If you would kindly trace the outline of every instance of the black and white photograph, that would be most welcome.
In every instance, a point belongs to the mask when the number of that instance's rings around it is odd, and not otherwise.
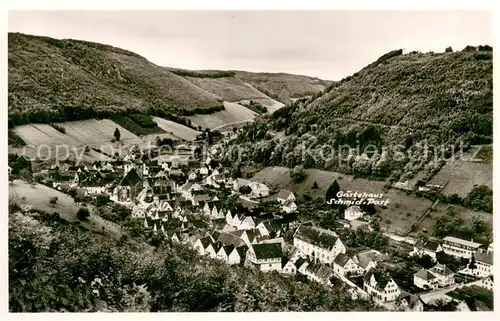
[[[493,224],[493,17],[490,11],[450,10],[90,10],[39,11],[17,10],[8,11],[6,121],[8,169],[8,215],[7,299],[9,312],[337,312],[461,312],[494,311]]]

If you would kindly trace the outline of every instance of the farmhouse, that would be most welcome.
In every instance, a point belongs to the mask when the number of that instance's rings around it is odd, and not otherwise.
[[[363,289],[376,301],[381,302],[387,302],[396,300],[401,293],[400,289],[393,279],[387,272],[378,270],[372,270],[364,275]]]
[[[339,253],[346,253],[346,248],[340,239],[333,232],[323,231],[302,225],[297,230],[294,236],[293,245],[301,250],[301,251],[312,259],[329,265]]]
[[[296,198],[292,192],[288,190],[284,189],[280,190],[276,197],[276,199],[280,204],[284,204],[288,201],[290,201],[294,202],[296,199]]]
[[[347,274],[362,274],[363,272],[363,268],[356,264],[353,259],[346,255],[342,253],[339,253],[335,258],[333,262],[333,268],[336,273],[343,276]]]
[[[434,241],[427,241],[427,242],[419,244],[419,243],[416,244],[413,251],[409,253],[412,256],[417,256],[421,257],[425,255],[426,255],[430,256],[435,262],[437,259],[437,253],[438,253],[442,251],[442,247],[441,246],[438,242]]]
[[[469,241],[449,236],[448,236],[443,239],[443,243],[442,248],[446,254],[456,256],[456,257],[471,258],[472,254],[478,250],[481,245],[480,243],[473,242],[473,240]]]
[[[268,244],[252,244],[247,252],[246,259],[251,265],[258,267],[261,271],[265,272],[272,271],[281,271],[282,257],[282,249],[281,244],[277,243],[272,243]]]

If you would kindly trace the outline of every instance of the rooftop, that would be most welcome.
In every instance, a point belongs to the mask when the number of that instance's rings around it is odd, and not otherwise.
[[[281,258],[282,256],[282,248],[280,243],[266,243],[262,244],[251,244],[257,259],[262,259]]]
[[[332,249],[337,241],[338,237],[333,234],[325,232],[316,228],[306,226],[302,225],[296,232],[294,236],[296,238],[311,244],[324,248],[328,249]]]
[[[448,236],[444,238],[443,241],[447,242],[451,242],[459,244],[466,246],[475,248],[479,248],[482,244],[474,242],[473,241],[473,240],[470,241],[454,237],[450,236]]]

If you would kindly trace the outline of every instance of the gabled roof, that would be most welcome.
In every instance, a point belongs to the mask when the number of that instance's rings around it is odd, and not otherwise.
[[[281,189],[277,195],[276,197],[282,199],[287,199],[290,195],[293,196],[293,193],[290,191],[286,189]]]
[[[334,262],[334,263],[342,267],[346,267],[345,266],[351,259],[350,257],[342,253],[340,253],[335,257]]]
[[[262,259],[281,258],[283,253],[282,252],[282,248],[280,243],[267,243],[263,244],[252,244],[252,247],[254,251],[255,255],[257,259]]]
[[[230,255],[230,254],[235,248],[235,246],[231,244],[227,245],[226,245],[222,247],[222,252],[223,250],[226,255]]]
[[[375,280],[377,283],[377,288],[382,289],[384,289],[387,285],[392,279],[391,275],[386,271],[383,270],[371,269],[365,274],[364,279],[364,281],[369,283],[372,275],[374,276]]]
[[[211,200],[210,196],[209,196],[205,194],[201,195],[194,195],[193,198],[194,200],[199,202],[202,201],[209,201]]]
[[[251,230],[246,230],[247,236],[250,242],[253,242],[256,238],[261,236],[260,231],[261,230],[255,229],[249,229]]]
[[[296,268],[299,269],[300,269],[302,265],[306,263],[308,264],[307,260],[303,259],[305,258],[299,257],[294,264],[295,264]]]
[[[491,265],[493,264],[493,252],[489,251],[489,252],[479,250],[474,253],[474,259],[479,262],[485,263]]]
[[[438,248],[441,245],[438,242],[429,240],[423,246],[424,249],[430,250],[434,252],[436,252]]]
[[[320,279],[324,281],[329,280],[333,273],[330,268],[322,264],[318,263],[315,263],[311,264],[306,267],[306,271],[308,271],[312,274],[316,276]]]
[[[205,236],[207,237],[200,238],[200,241],[204,249],[205,249],[209,246],[208,245],[212,244],[212,240],[210,236]]]
[[[217,252],[225,245],[220,242],[216,242],[214,243],[213,243],[209,246],[212,246],[213,250],[214,248],[215,253],[219,253]]]
[[[416,273],[413,275],[415,276],[426,281],[430,281],[436,278],[434,275],[427,270],[425,269],[421,269]]]
[[[420,298],[417,295],[411,294],[405,291],[401,291],[400,295],[398,296],[396,300],[398,301],[405,300],[407,301],[410,307],[414,307],[417,303],[421,302]]]
[[[312,227],[301,225],[297,230],[294,236],[296,238],[313,245],[330,250],[334,247],[338,239],[339,238],[332,233],[327,233]]]
[[[224,233],[220,233],[219,238],[218,236],[217,241],[222,243],[225,245],[233,245],[237,247],[245,244],[243,240],[240,238],[236,236],[229,233],[223,232]]]
[[[245,245],[237,247],[234,249],[237,251],[240,258],[244,258],[248,249],[249,248]]]
[[[130,170],[121,181],[119,185],[120,186],[134,186],[138,183],[142,181],[141,177],[140,177],[135,168],[134,168]]]

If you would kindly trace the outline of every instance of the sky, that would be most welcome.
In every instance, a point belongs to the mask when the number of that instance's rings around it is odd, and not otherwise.
[[[330,80],[339,80],[358,71],[385,53],[395,49],[443,52],[449,45],[455,50],[462,50],[466,45],[493,44],[492,15],[485,11],[106,11],[10,11],[8,17],[8,32],[19,32],[56,38],[71,38],[108,44],[138,53],[157,65],[198,70],[204,69],[243,70],[261,72],[282,72],[312,76]]]

